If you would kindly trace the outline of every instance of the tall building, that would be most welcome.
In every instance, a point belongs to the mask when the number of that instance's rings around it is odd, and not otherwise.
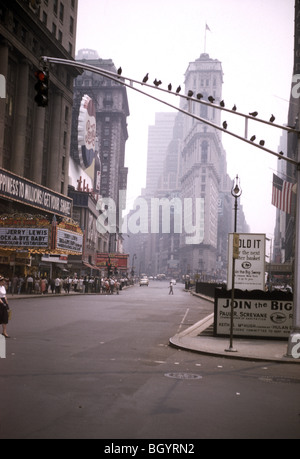
[[[190,117],[186,117],[183,137],[184,141],[182,153],[182,173],[181,182],[183,198],[199,198],[203,199],[202,222],[203,226],[201,236],[195,244],[186,244],[186,233],[184,233],[181,242],[181,264],[186,273],[197,272],[213,275],[216,270],[216,262],[218,255],[218,227],[220,194],[230,192],[227,173],[226,154],[222,145],[221,133],[212,127],[197,121]],[[210,95],[215,99],[214,103],[219,104],[222,98],[223,72],[221,62],[204,53],[195,61],[190,63],[185,75],[185,83],[186,93],[191,89],[195,94],[201,93],[206,102]],[[188,100],[181,103],[185,109],[217,125],[221,125],[221,110]]]
[[[164,114],[156,114],[156,125],[149,130],[148,144],[147,181],[145,196],[159,198],[162,204],[167,201],[170,225],[165,232],[163,226],[163,208],[158,215],[159,230],[153,233],[131,237],[129,243],[140,271],[153,275],[164,274],[174,277],[187,274],[205,279],[226,279],[228,246],[228,234],[233,231],[233,200],[231,193],[233,181],[228,177],[226,154],[222,144],[222,136],[220,131],[179,112],[171,121],[169,129],[170,137],[166,135],[167,120]],[[216,59],[211,59],[208,54],[201,54],[200,58],[190,63],[185,75],[185,95],[190,90],[203,95],[202,100],[209,101],[209,96],[213,97],[216,105],[221,102],[222,96],[223,73],[221,62]],[[221,125],[221,111],[216,108],[186,97],[181,99],[181,108],[211,122],[216,125]],[[247,233],[249,229],[246,224],[242,207],[239,205],[238,222],[238,231]],[[177,224],[181,216],[182,226]],[[154,217],[151,213],[149,220],[153,221]]]
[[[116,229],[110,232],[107,241],[107,234],[101,234],[95,228],[97,216],[93,213],[93,222],[92,238],[95,242],[90,244],[90,257],[95,258],[96,251],[103,252],[122,252],[122,240],[121,229],[118,225],[119,218],[126,203],[127,178],[128,170],[125,166],[125,145],[128,138],[127,121],[129,110],[126,87],[94,72],[85,71],[74,81],[74,98],[72,132],[71,154],[69,178],[70,186],[76,191],[80,192],[84,191],[91,192],[98,203],[98,207],[109,198],[116,207]],[[79,51],[76,60],[104,70],[116,73],[117,69],[111,59],[101,59],[95,50],[84,49]],[[87,105],[89,120],[95,120],[87,123],[92,126],[94,123],[96,127],[82,134],[81,129],[83,108]],[[79,138],[88,136],[96,143],[90,152],[86,146],[84,151]],[[75,196],[72,190],[70,195]]]
[[[42,255],[51,253],[52,248],[49,225],[53,221],[59,225],[64,217],[72,217],[72,201],[67,197],[70,142],[71,138],[71,120],[73,100],[73,80],[79,73],[75,68],[55,65],[49,66],[49,100],[46,108],[38,107],[34,100],[36,79],[35,71],[40,68],[40,56],[53,56],[65,59],[72,59],[75,55],[77,12],[77,0],[50,0],[46,1],[34,0],[0,0],[0,67],[1,81],[5,81],[5,94],[0,100],[0,214],[17,215],[11,224],[23,229],[26,237],[22,239],[16,235],[12,240],[5,222],[1,220],[0,262],[5,265],[1,267],[10,273],[10,266],[23,272],[34,268],[39,272],[44,265],[41,261]],[[29,220],[20,216],[29,214],[33,216],[39,214],[36,224],[45,235],[40,240],[33,238],[32,231],[28,229]],[[60,247],[59,253],[69,253],[67,239],[54,247]],[[18,262],[19,252],[23,252],[23,262]],[[53,241],[57,230],[52,226]],[[42,228],[42,221],[47,226]]]
[[[34,87],[36,82],[34,72],[40,65],[40,57],[45,55],[68,59],[74,59],[76,35],[77,11],[77,0],[67,1],[48,0],[47,2],[18,0],[14,1],[0,0],[0,73],[6,78],[6,102],[1,99],[0,110],[0,166],[18,175],[63,194],[67,194],[72,105],[73,99],[73,79],[78,73],[75,69],[61,66],[51,66],[50,71],[49,104],[47,109],[37,107],[34,101],[35,94]]]
[[[149,197],[153,197],[156,195],[159,184],[159,179],[160,179],[164,169],[164,165],[167,153],[167,149],[173,137],[174,124],[177,113],[173,112],[167,112],[163,113],[156,113],[155,118],[155,125],[149,126],[148,133],[148,141],[147,164],[146,189],[144,193]]]

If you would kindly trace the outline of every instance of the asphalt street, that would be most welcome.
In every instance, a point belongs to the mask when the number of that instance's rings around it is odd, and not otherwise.
[[[133,287],[116,295],[91,295],[49,296],[41,298],[11,299],[10,304],[14,316],[7,329],[12,338],[6,342],[6,359],[0,359],[0,439],[177,439],[260,438],[300,438],[300,374],[298,365],[243,361],[201,355],[169,346],[169,338],[213,312],[213,305],[183,291],[183,285],[175,285],[174,295],[168,295],[168,284],[164,282],[152,282],[149,287]]]

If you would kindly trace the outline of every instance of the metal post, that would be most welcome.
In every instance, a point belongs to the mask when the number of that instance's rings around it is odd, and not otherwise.
[[[293,349],[298,341],[300,340],[300,268],[299,264],[300,262],[299,258],[300,252],[300,136],[298,136],[298,154],[297,177],[297,205],[296,209],[295,230],[295,253],[294,280],[293,303],[293,328],[289,337],[287,352],[287,356],[293,356]]]
[[[234,310],[235,288],[235,257],[233,252],[232,263],[232,273],[231,306],[230,329],[230,341],[229,348],[225,349],[226,352],[238,352],[233,346],[233,336],[234,314]],[[238,208],[237,199],[241,196],[242,192],[238,175],[237,174],[231,193],[235,199],[234,212],[234,233],[237,234],[237,212]]]

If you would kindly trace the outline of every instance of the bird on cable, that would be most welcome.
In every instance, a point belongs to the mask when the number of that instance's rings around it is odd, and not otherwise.
[[[176,90],[176,93],[179,94],[181,90],[181,86],[178,86]]]
[[[278,153],[283,156],[285,154],[281,151]],[[278,159],[281,160],[281,158]]]
[[[144,77],[142,81],[144,82],[142,83],[146,83],[148,81],[149,77],[149,73],[147,73]]]
[[[264,140],[260,140],[259,145],[264,146],[265,145],[265,141]]]
[[[255,117],[259,114],[257,113],[259,112],[255,111],[248,114],[251,116]]]
[[[272,113],[272,115],[269,121],[272,123],[275,121],[275,117]]]
[[[236,111],[237,109],[236,105],[234,105],[232,109],[232,111]]]
[[[172,85],[173,84],[169,83],[168,88],[169,91],[173,90],[172,89]]]
[[[160,80],[155,79],[153,83],[154,83],[154,85],[158,87],[158,86],[162,84],[162,81]]]
[[[225,107],[225,103],[223,99],[220,103],[221,108],[222,107]]]
[[[118,75],[121,75],[122,73],[122,69],[120,66],[119,69],[117,71]]]
[[[208,99],[209,102],[213,103],[215,100],[216,99],[212,97],[214,96],[209,96]]]
[[[188,92],[188,97],[192,97],[194,93],[192,92],[194,91],[190,90]]]
[[[202,97],[203,99],[203,94],[199,93],[197,94],[197,98],[199,101]]]
[[[223,124],[223,128],[226,129],[227,129],[228,126],[226,121],[224,121]]]
[[[254,134],[250,139],[251,142],[254,142],[256,138],[256,137]]]

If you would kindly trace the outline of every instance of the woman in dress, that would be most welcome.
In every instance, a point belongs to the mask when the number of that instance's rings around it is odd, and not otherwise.
[[[2,328],[3,330],[2,334],[5,338],[9,338],[6,328],[8,323],[8,312],[9,308],[6,296],[6,293],[5,280],[1,275],[0,277],[0,324],[2,324]]]

